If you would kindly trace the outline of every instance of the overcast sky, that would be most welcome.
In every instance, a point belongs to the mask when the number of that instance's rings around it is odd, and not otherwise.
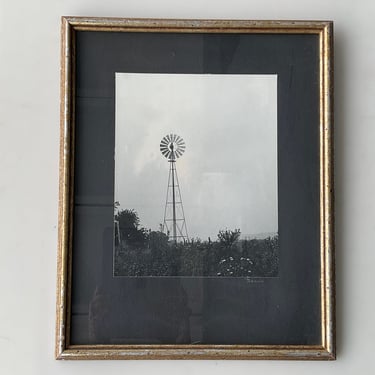
[[[116,73],[116,130],[115,153],[115,200],[120,202],[120,209],[131,208],[137,210],[142,227],[158,230],[163,219],[169,168],[169,163],[159,150],[160,141],[165,135],[173,133],[182,137],[186,144],[186,151],[176,163],[189,238],[215,239],[219,230],[239,228],[243,237],[264,233],[274,233],[278,231],[277,211],[277,75],[150,74]]]

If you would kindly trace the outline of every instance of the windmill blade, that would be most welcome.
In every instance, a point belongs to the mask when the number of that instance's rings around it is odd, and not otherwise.
[[[161,153],[165,156],[170,152],[169,150],[165,149],[160,151],[162,152]]]
[[[170,151],[168,150],[163,150],[162,153],[166,158],[168,158],[170,154]]]
[[[161,153],[166,157],[169,157],[170,151],[169,150],[165,150]]]
[[[160,148],[163,149],[161,148],[165,149],[168,149],[168,144],[160,144]]]
[[[168,142],[169,143],[166,139],[163,138],[161,142],[160,141],[160,145],[168,146]]]
[[[169,149],[165,147],[161,147],[160,150],[162,153],[170,151],[169,150]]]
[[[182,140],[177,144],[181,147],[185,147],[185,142]]]

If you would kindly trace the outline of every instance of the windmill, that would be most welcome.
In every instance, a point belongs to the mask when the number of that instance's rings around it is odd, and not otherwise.
[[[162,138],[160,145],[160,150],[163,156],[165,156],[170,164],[166,199],[163,224],[163,231],[167,233],[172,241],[176,243],[178,241],[189,241],[182,200],[176,168],[176,160],[185,152],[185,142],[181,137],[174,134],[169,134]]]

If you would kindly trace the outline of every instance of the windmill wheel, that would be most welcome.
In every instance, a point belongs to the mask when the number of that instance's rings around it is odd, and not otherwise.
[[[169,134],[164,137],[161,141],[160,146],[160,150],[163,155],[170,161],[173,161],[180,157],[185,151],[185,143],[183,139],[181,137],[174,134]]]

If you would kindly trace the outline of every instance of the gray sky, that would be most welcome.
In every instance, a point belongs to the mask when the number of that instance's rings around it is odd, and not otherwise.
[[[176,163],[189,237],[205,239],[209,236],[214,240],[219,230],[239,228],[243,237],[261,233],[278,232],[277,211],[277,75],[152,74],[116,73],[116,130],[115,153],[115,200],[120,202],[120,208],[133,208],[138,212],[142,227],[157,230],[163,219],[169,168],[169,163],[159,150],[160,141],[165,135],[173,133],[182,137],[186,144],[186,151]]]

